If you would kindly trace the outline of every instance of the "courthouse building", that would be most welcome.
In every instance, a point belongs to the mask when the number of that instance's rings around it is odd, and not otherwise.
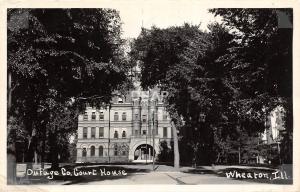
[[[112,99],[112,104],[103,108],[99,109],[87,107],[85,113],[78,116],[78,130],[77,153],[77,162],[149,162],[156,158],[160,151],[160,142],[165,141],[170,146],[172,134],[169,114],[166,112],[163,100],[165,93],[155,89],[147,91],[141,91],[139,80],[140,70],[137,66],[132,74],[135,89],[128,91],[128,94],[120,97],[116,97]]]

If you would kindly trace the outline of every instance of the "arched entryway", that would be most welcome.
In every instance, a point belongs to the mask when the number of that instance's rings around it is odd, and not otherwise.
[[[142,144],[138,146],[134,152],[134,160],[153,160],[153,152],[155,156],[155,151],[151,145],[147,144]]]

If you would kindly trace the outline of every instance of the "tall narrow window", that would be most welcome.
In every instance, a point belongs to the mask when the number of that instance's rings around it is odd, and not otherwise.
[[[127,155],[128,151],[127,149],[128,149],[124,144],[122,147],[122,156],[123,156]]]
[[[100,120],[104,120],[104,112],[100,112],[99,118]]]
[[[118,131],[115,131],[114,134],[114,138],[118,138]]]
[[[86,112],[85,111],[83,119],[86,120],[88,120],[88,113]]]
[[[91,152],[91,156],[95,156],[95,146],[91,146],[91,150],[90,148]]]
[[[83,148],[82,151],[82,157],[86,157],[87,155],[87,153],[86,148]]]
[[[83,130],[83,138],[86,139],[87,137],[87,127],[84,127]]]
[[[122,133],[122,138],[126,138],[126,132],[124,130]]]
[[[118,121],[119,119],[118,112],[115,112],[114,115],[114,121]]]
[[[138,118],[138,114],[135,114],[135,120],[136,120],[140,119]]]
[[[122,121],[126,121],[126,112],[123,112],[122,115]]]
[[[96,116],[95,112],[92,112],[92,120],[96,120]]]
[[[143,114],[145,115],[142,115],[142,122],[145,123],[146,123],[147,119],[147,115]]]
[[[92,127],[91,130],[91,138],[95,138],[96,134],[96,130],[95,127]]]
[[[167,127],[163,127],[163,137],[166,138],[167,138]]]
[[[103,146],[99,146],[99,156],[103,156]]]
[[[104,127],[100,127],[99,130],[99,136],[100,138],[104,137]]]
[[[114,156],[118,156],[118,146],[116,144],[114,147]]]

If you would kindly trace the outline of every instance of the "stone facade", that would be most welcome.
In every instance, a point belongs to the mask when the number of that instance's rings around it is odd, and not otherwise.
[[[160,151],[160,142],[165,141],[170,145],[172,138],[172,134],[170,122],[170,118],[165,109],[163,101],[163,93],[157,89],[149,91],[141,91],[139,83],[137,80],[138,73],[136,71],[133,80],[135,88],[126,95],[113,98],[111,105],[100,109],[96,109],[91,107],[86,108],[85,114],[79,115],[78,122],[77,160],[77,162],[118,162],[141,161],[153,161],[153,147],[154,149],[154,159]]]

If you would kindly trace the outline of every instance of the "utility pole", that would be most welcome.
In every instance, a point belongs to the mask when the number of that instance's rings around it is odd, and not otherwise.
[[[155,116],[155,112],[157,109],[157,100],[155,100],[154,103],[153,118],[153,127],[152,131],[153,143],[153,172],[155,169],[155,149],[154,151],[155,142],[156,126],[158,126],[158,124],[157,120]]]

